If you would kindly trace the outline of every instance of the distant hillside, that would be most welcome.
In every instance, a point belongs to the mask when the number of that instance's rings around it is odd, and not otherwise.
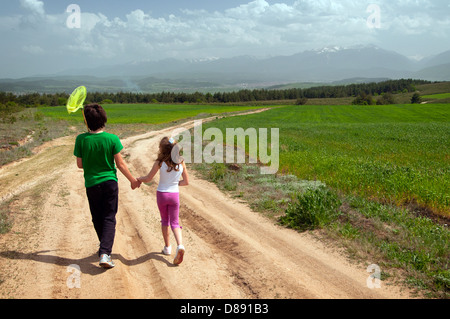
[[[170,79],[185,79],[229,84],[241,82],[252,82],[256,81],[263,82],[272,81],[295,82],[331,82],[354,77],[379,78],[404,78],[419,70],[421,66],[415,62],[395,52],[384,50],[374,46],[366,47],[344,48],[326,48],[319,50],[311,50],[289,56],[279,56],[263,59],[259,59],[249,56],[241,56],[225,59],[201,60],[197,61],[168,59],[160,61],[130,63],[122,65],[85,70],[69,70],[63,75],[88,75],[105,77],[110,76],[140,76]]]
[[[69,92],[75,87],[82,84],[88,86],[90,91],[113,92],[135,92],[152,93],[165,91],[182,92],[220,92],[251,88],[265,88],[292,83],[311,83],[311,87],[317,84],[339,84],[362,83],[378,79],[382,80],[407,78],[422,79],[432,81],[450,81],[450,50],[418,62],[409,59],[395,52],[384,50],[375,46],[360,47],[346,48],[335,47],[306,51],[289,56],[279,56],[262,59],[246,56],[223,59],[181,60],[170,59],[148,62],[137,62],[100,68],[70,70],[54,75],[14,80],[8,79],[0,80],[0,90],[17,93],[36,92],[44,93]]]
[[[433,81],[449,81],[450,79],[449,75],[450,73],[450,63],[446,63],[448,64],[444,64],[428,67],[423,69],[419,71],[414,73],[413,77],[416,78]]]

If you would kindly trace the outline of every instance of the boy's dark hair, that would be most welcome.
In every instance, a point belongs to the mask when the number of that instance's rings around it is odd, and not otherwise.
[[[84,107],[84,112],[86,120],[88,127],[91,131],[96,131],[104,127],[107,122],[107,116],[105,111],[102,106],[96,103],[92,104],[89,104]]]

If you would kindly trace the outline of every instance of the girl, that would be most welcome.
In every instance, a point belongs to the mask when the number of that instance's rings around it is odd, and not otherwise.
[[[158,156],[151,170],[147,176],[138,177],[139,182],[147,183],[151,181],[159,170],[160,172],[160,181],[157,190],[157,204],[160,211],[162,232],[165,246],[162,252],[166,255],[171,255],[171,247],[169,239],[170,233],[169,225],[171,227],[177,243],[176,255],[173,263],[178,266],[183,260],[185,249],[182,243],[182,235],[181,231],[182,227],[179,224],[179,209],[180,205],[179,198],[179,186],[185,186],[189,185],[189,179],[184,160],[180,156],[180,150],[178,145],[173,138],[164,137],[160,142]]]

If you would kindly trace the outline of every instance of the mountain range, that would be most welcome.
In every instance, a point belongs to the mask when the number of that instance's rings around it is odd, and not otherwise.
[[[412,60],[398,53],[371,45],[347,48],[337,47],[329,47],[316,50],[310,50],[288,56],[275,56],[262,59],[249,56],[241,56],[230,58],[219,58],[192,60],[167,59],[158,61],[146,61],[132,62],[120,65],[106,66],[90,69],[67,70],[56,74],[15,80],[9,79],[0,80],[0,91],[49,93],[65,91],[69,92],[80,83],[90,86],[90,91],[121,91],[144,92],[179,91],[221,91],[257,87],[269,87],[282,83],[292,83],[311,82],[329,84],[347,82],[354,78],[366,78],[368,82],[372,79],[389,79],[410,78],[434,81],[450,81],[450,50],[418,61]]]

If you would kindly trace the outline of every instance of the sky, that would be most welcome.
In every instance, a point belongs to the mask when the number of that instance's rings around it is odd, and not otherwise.
[[[450,50],[450,2],[446,0],[340,0],[220,0],[129,0],[123,1],[103,0],[0,0],[0,78],[18,78],[27,76],[51,74],[74,68],[90,68],[143,61],[155,61],[169,58],[184,59],[201,59],[224,58],[246,55],[262,58],[271,56],[286,55],[327,47],[348,47],[370,45],[397,52],[413,59],[420,59]],[[76,4],[75,9],[68,10],[71,4]]]

